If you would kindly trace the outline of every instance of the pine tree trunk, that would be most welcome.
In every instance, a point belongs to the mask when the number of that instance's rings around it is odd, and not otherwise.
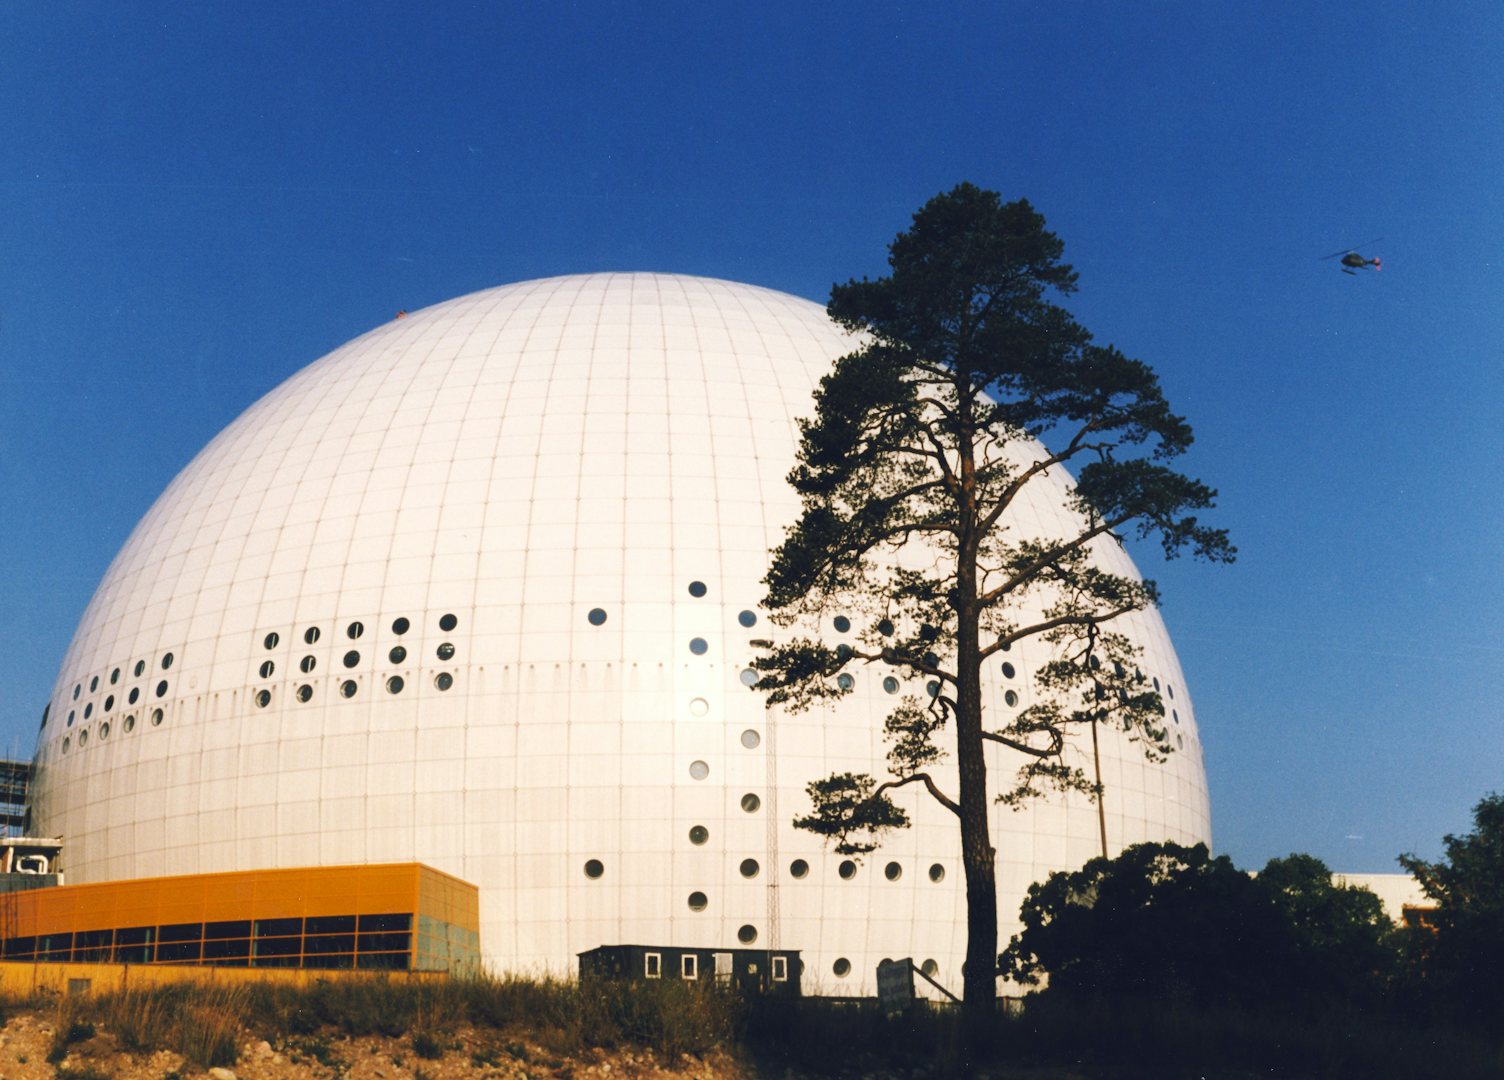
[[[974,609],[963,601],[959,615],[958,635],[957,736],[961,846],[967,893],[968,946],[963,989],[963,1012],[968,1030],[975,1032],[979,1025],[990,1023],[994,1012],[998,936],[995,855],[990,839],[989,803],[986,778],[980,688],[978,625]],[[964,596],[968,582],[960,582]]]

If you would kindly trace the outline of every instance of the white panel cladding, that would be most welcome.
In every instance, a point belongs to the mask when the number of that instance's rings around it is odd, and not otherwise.
[[[764,944],[804,950],[806,987],[841,994],[870,992],[878,959],[904,955],[937,961],[940,980],[957,986],[965,941],[963,881],[952,819],[905,790],[917,823],[843,879],[840,859],[791,826],[808,781],[834,770],[881,768],[880,718],[893,701],[876,669],[855,670],[855,693],[835,706],[796,716],[770,715],[740,680],[756,639],[778,633],[756,608],[769,550],[799,507],[784,481],[815,382],[852,343],[810,302],[748,285],[660,274],[598,274],[521,283],[465,296],[375,329],[316,362],[253,405],[181,472],[139,524],[102,581],[65,658],[38,743],[35,826],[64,836],[71,882],[267,867],[419,860],[476,883],[481,892],[482,948],[496,969],[570,973],[576,952],[617,941],[732,947],[745,926]],[[1103,733],[1110,840],[1209,838],[1207,793],[1191,706],[1163,622],[1151,612],[1127,623],[1164,691],[1183,751],[1152,767],[1116,733]],[[1097,853],[1097,809],[1075,799],[995,815],[1004,935],[1030,882]],[[1022,643],[991,671],[985,704],[996,716],[1028,704],[1037,651]],[[1027,513],[1045,529],[1068,530],[1058,487],[1035,495]],[[999,747],[988,756],[1000,779],[1015,765]],[[1133,571],[1120,551],[1103,551],[1115,569]]]

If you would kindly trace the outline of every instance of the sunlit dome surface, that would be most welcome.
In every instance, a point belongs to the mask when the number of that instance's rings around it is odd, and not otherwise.
[[[871,993],[879,959],[911,955],[958,991],[965,944],[964,889],[953,818],[906,789],[917,823],[855,868],[791,826],[807,782],[833,771],[882,769],[881,718],[899,693],[924,690],[876,668],[855,670],[856,693],[819,712],[771,714],[743,682],[755,639],[780,634],[757,607],[769,552],[799,508],[785,481],[816,381],[852,344],[815,303],[762,288],[670,274],[596,274],[526,282],[464,296],[378,327],[312,364],[254,404],[187,465],[141,521],[99,585],[64,660],[39,739],[33,829],[64,838],[69,883],[256,868],[420,860],[478,885],[483,952],[496,970],[572,971],[575,953],[608,943],[801,948],[806,992]],[[1149,612],[1122,625],[1144,650],[1143,670],[1163,687],[1175,755],[1155,766],[1115,731],[1103,732],[1102,760],[1109,843],[1209,840],[1209,806],[1190,699],[1159,615]],[[1099,852],[1096,807],[1063,799],[993,815],[1005,939],[1028,883]],[[1042,647],[1023,642],[990,668],[986,706],[995,719],[1028,704]],[[1021,520],[1044,532],[1072,530],[1058,481],[1035,495]],[[989,747],[995,784],[1004,783],[1018,761]],[[819,629],[834,644],[847,636],[832,610]],[[1115,547],[1101,553],[1115,570],[1134,572]]]

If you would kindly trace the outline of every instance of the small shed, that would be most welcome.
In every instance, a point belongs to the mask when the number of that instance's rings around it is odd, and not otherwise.
[[[796,997],[801,996],[800,980],[802,963],[799,950],[733,948],[724,949],[650,945],[619,944],[601,946],[578,954],[580,981],[605,978],[641,980],[674,979],[705,983],[712,982],[733,986],[743,993]]]

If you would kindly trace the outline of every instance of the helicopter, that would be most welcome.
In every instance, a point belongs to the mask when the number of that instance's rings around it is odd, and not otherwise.
[[[1377,256],[1370,259],[1364,257],[1354,248],[1348,248],[1323,257],[1318,262],[1340,257],[1342,272],[1354,276],[1358,270],[1371,267],[1376,271],[1382,270],[1381,259]],[[1381,241],[1383,237],[1363,243],[1361,247]]]

